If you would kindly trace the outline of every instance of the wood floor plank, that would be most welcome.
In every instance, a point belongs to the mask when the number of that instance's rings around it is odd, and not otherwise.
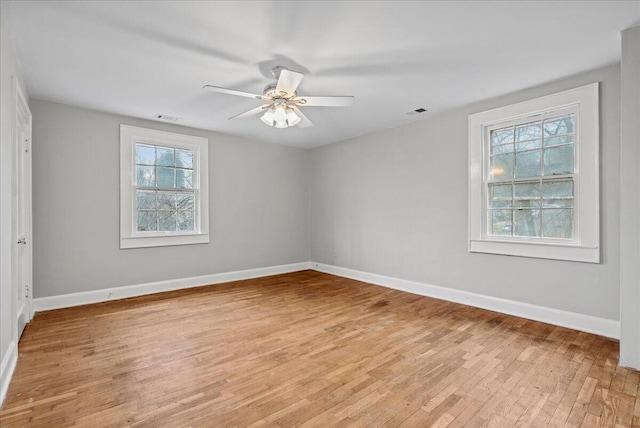
[[[26,328],[19,346],[19,360],[0,415],[1,427],[131,426],[140,427],[170,426],[395,427],[635,426],[640,422],[640,372],[618,367],[618,342],[599,336],[371,285],[313,271],[293,273],[40,313]]]

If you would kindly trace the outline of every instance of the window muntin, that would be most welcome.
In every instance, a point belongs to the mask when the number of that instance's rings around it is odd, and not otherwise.
[[[487,235],[496,238],[556,240],[573,240],[576,234],[574,217],[575,151],[577,111],[570,109],[554,110],[531,117],[522,118],[508,124],[497,124],[488,128],[487,145],[488,163],[486,185],[487,205]]]

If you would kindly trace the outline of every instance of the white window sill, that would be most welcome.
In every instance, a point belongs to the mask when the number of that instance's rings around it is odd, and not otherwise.
[[[537,258],[594,263],[600,263],[600,249],[596,247],[562,244],[554,244],[539,242],[521,242],[489,240],[469,240],[469,252],[486,253]]]
[[[141,248],[171,246],[184,245],[201,244],[205,244],[209,243],[209,234],[186,234],[184,235],[162,235],[150,236],[128,237],[124,237],[120,239],[120,249]]]

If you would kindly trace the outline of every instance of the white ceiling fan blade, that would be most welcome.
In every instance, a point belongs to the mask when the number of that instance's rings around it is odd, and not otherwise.
[[[300,128],[304,128],[308,127],[313,126],[313,123],[301,112],[299,108],[298,108],[294,105],[289,105],[290,108],[294,110],[296,114],[301,118],[300,122],[296,125]]]
[[[292,101],[301,106],[321,106],[340,107],[344,107],[351,106],[354,102],[354,96],[312,96],[308,97],[304,96],[305,97],[298,97]]]
[[[270,107],[270,104],[265,104],[263,105],[255,108],[245,112],[239,114],[229,118],[230,120],[235,119],[241,119],[259,114],[265,111],[266,109]]]
[[[237,90],[220,87],[210,85],[206,85],[202,88],[215,92],[228,94],[257,99],[267,99],[261,95],[255,94],[250,93]]]
[[[277,83],[276,89],[276,93],[283,96],[292,96],[295,92],[300,83],[304,76],[304,74],[284,69],[282,69]]]

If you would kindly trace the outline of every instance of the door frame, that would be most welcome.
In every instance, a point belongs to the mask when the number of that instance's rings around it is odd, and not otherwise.
[[[13,154],[12,189],[12,237],[13,241],[12,252],[12,282],[14,338],[17,345],[25,325],[32,319],[34,314],[33,303],[33,252],[32,229],[32,155],[31,151],[32,125],[32,115],[25,97],[16,78],[12,77],[13,104],[12,149]],[[22,314],[18,313],[19,292],[21,288],[20,280],[23,276],[19,271],[21,267],[18,258],[18,244],[18,231],[18,220],[24,225],[24,237],[26,241],[26,276],[25,281],[27,285],[24,291],[24,307]],[[23,191],[22,199],[24,206],[22,213],[22,219],[17,218],[21,212],[18,206],[21,199],[17,193]],[[17,319],[20,314],[22,319]]]

